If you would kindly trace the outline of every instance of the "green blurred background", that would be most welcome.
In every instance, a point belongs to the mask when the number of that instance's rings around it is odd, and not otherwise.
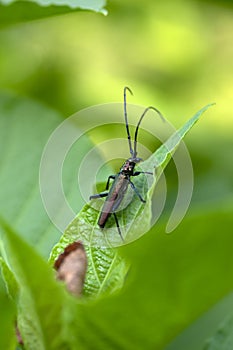
[[[210,1],[174,0],[137,2],[118,0],[107,3],[108,16],[90,12],[77,12],[19,24],[2,28],[0,32],[0,87],[2,91],[12,91],[23,97],[29,97],[60,112],[65,118],[83,108],[97,104],[122,101],[122,90],[125,85],[130,86],[134,92],[131,103],[156,106],[175,127],[179,127],[200,108],[210,102],[217,102],[201,119],[185,140],[193,161],[195,180],[193,199],[185,220],[169,239],[164,235],[165,219],[142,240],[145,249],[141,252],[140,241],[122,249],[122,253],[135,261],[142,279],[148,277],[151,294],[155,294],[161,309],[159,315],[171,312],[171,320],[157,320],[160,327],[166,330],[157,337],[166,343],[187,324],[229,292],[233,287],[229,276],[233,263],[231,256],[233,217],[232,213],[233,201],[233,123],[232,112],[233,90],[233,7],[232,1]],[[177,182],[175,168],[171,163],[166,171],[169,193],[168,203],[174,200]],[[141,315],[150,315],[152,302],[141,309]],[[138,296],[152,300],[143,291],[136,293],[135,304]],[[160,280],[151,279],[151,270]],[[140,270],[141,263],[145,263],[145,271]],[[173,329],[168,335],[167,330],[172,325]],[[127,298],[121,304],[129,305]],[[153,243],[157,247],[152,251]]]
[[[232,90],[232,9],[223,2],[187,1],[148,1],[144,4],[130,1],[110,1],[107,6],[109,13],[107,17],[90,12],[81,12],[59,16],[18,25],[1,31],[1,51],[0,82],[2,88],[8,88],[43,101],[60,110],[67,116],[83,107],[104,102],[119,101],[121,97],[122,86],[126,84],[132,87],[138,102],[147,105],[152,103],[158,105],[171,120],[179,124],[181,116],[185,117],[207,102],[217,102],[217,106],[205,123],[225,134],[231,124],[230,110]]]
[[[135,95],[131,102],[147,106],[151,104],[159,108],[172,124],[178,127],[196,111],[207,103],[216,102],[216,105],[186,139],[194,163],[195,179],[194,201],[199,201],[198,205],[217,205],[222,200],[231,199],[233,170],[231,161],[233,121],[231,112],[233,88],[232,1],[171,1],[167,0],[162,2],[148,1],[144,4],[133,1],[109,1],[107,7],[109,14],[105,16],[91,12],[78,12],[20,24],[1,30],[0,35],[0,85],[2,89],[15,91],[21,95],[28,96],[43,102],[59,111],[66,117],[83,108],[95,104],[122,101],[122,87],[128,84],[133,90]]]

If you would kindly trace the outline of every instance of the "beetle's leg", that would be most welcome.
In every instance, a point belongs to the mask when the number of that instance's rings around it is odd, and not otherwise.
[[[93,199],[107,197],[108,193],[109,192],[103,192],[105,193],[96,194],[89,197],[90,200]],[[115,179],[115,175],[110,175],[108,178],[106,186],[106,190],[108,190],[110,181],[110,179]]]
[[[131,187],[135,192],[136,194],[139,198],[141,202],[145,203],[147,201],[145,200],[144,200],[138,191],[138,190],[135,186],[133,182],[129,179],[128,178],[129,184],[130,182]]]
[[[153,175],[153,173],[151,172],[138,171],[134,172],[131,176],[137,176],[141,174],[148,174]]]
[[[108,192],[103,192],[105,193],[101,193],[93,195],[89,197],[89,200],[98,198],[107,197],[108,196]]]
[[[115,220],[118,231],[119,234],[122,240],[123,242],[124,240],[122,236],[119,224],[117,217],[115,212],[111,213],[114,215]]]
[[[117,175],[110,175],[108,178],[106,186],[106,190],[108,190],[110,181],[110,179],[113,179],[114,180],[116,176]]]

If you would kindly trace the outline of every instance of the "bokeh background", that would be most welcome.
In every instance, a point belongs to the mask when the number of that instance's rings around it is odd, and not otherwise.
[[[59,112],[63,119],[83,108],[97,104],[122,101],[122,90],[125,85],[130,86],[134,92],[133,103],[147,106],[153,105],[160,109],[169,121],[178,128],[199,109],[208,103],[216,102],[215,106],[209,109],[185,139],[193,162],[195,184],[193,198],[187,216],[179,227],[169,236],[165,234],[165,221],[176,194],[177,179],[174,164],[169,165],[166,171],[169,195],[166,209],[159,223],[146,237],[121,250],[129,260],[134,261],[133,271],[128,283],[126,297],[122,293],[120,297],[130,323],[130,296],[132,296],[131,305],[138,302],[138,298],[147,300],[138,310],[138,318],[147,324],[147,337],[152,337],[151,323],[155,322],[158,332],[156,349],[161,349],[180,331],[232,290],[233,286],[231,273],[233,269],[232,244],[233,210],[233,120],[232,116],[233,84],[233,6],[231,1],[172,0],[139,2],[118,0],[107,2],[108,16],[86,11],[69,13],[32,21],[25,21],[16,25],[4,25],[0,31],[0,87],[2,91],[30,99]],[[50,240],[36,247],[45,257],[60,234],[56,231]],[[135,273],[138,280],[138,292],[135,293],[135,284],[130,284]],[[113,319],[113,327],[121,332],[119,322]],[[24,235],[33,244],[32,235]],[[143,288],[141,281],[147,281],[147,287]],[[158,308],[152,312],[157,299]],[[3,143],[1,155],[5,155]],[[152,342],[147,348],[154,348]],[[112,130],[108,130],[110,139]],[[103,304],[101,312],[105,312]]]
[[[216,102],[216,106],[203,119],[201,123],[186,140],[194,161],[194,169],[196,173],[196,192],[202,197],[201,204],[207,200],[211,206],[214,201],[219,202],[223,196],[229,196],[232,188],[232,170],[230,158],[233,122],[231,113],[232,97],[232,59],[233,55],[232,40],[232,9],[230,1],[166,1],[160,2],[148,1],[143,5],[138,2],[111,1],[107,4],[108,16],[89,12],[78,12],[20,24],[0,31],[0,85],[2,89],[8,89],[43,102],[59,111],[66,117],[85,107],[96,104],[122,101],[122,87],[128,85],[133,89],[135,97],[130,101],[141,105],[156,105],[170,121],[177,127],[202,106],[211,102]],[[210,179],[206,181],[201,190],[197,190],[203,183],[203,179],[207,172]]]

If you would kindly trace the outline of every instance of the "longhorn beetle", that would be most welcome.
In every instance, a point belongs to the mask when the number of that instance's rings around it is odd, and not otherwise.
[[[142,197],[138,190],[133,183],[130,178],[142,174],[147,174],[154,175],[150,172],[134,171],[135,165],[143,160],[137,157],[137,139],[139,127],[143,118],[149,110],[153,110],[158,113],[158,114],[164,122],[163,117],[159,110],[154,107],[150,106],[145,109],[140,118],[136,127],[134,138],[134,147],[132,147],[131,137],[129,127],[127,115],[126,100],[126,91],[130,92],[132,96],[133,94],[129,87],[124,87],[124,113],[125,123],[128,140],[129,148],[131,156],[124,163],[121,168],[119,173],[109,176],[107,181],[106,190],[110,191],[97,194],[90,196],[90,200],[93,199],[107,197],[105,201],[98,220],[98,224],[100,228],[104,228],[108,219],[111,214],[114,216],[119,235],[123,241],[123,239],[117,216],[116,211],[119,207],[126,193],[129,184],[138,197],[141,202],[145,203],[146,201]],[[110,180],[114,180],[109,190]]]

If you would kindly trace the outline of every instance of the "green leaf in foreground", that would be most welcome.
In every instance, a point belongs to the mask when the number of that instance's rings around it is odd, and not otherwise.
[[[124,291],[105,298],[100,298],[94,302],[79,304],[75,299],[68,296],[59,285],[54,286],[54,279],[50,269],[44,260],[39,257],[32,248],[10,233],[6,232],[5,247],[10,257],[9,263],[16,274],[21,286],[29,291],[33,301],[23,298],[29,303],[20,304],[20,314],[24,313],[26,317],[33,315],[37,323],[41,324],[40,339],[46,338],[46,345],[48,349],[92,349],[95,343],[95,350],[114,349],[140,350],[164,349],[168,342],[182,330],[232,289],[233,282],[230,277],[233,273],[232,252],[233,236],[228,229],[233,224],[232,210],[222,208],[207,214],[201,211],[192,217],[187,217],[176,231],[176,235],[163,235],[161,225],[133,244],[121,248],[121,252],[132,262],[132,271],[126,281]],[[27,350],[41,349],[31,339],[38,336],[37,329],[28,321],[28,327],[27,337],[30,341]],[[50,337],[51,331],[51,337],[55,337],[56,345]],[[189,349],[181,346],[178,350]],[[27,321],[21,319],[21,325]]]
[[[222,207],[207,213],[202,210],[186,217],[173,235],[164,235],[163,230],[164,223],[159,224],[146,235],[132,244],[120,248],[120,252],[131,262],[132,266],[129,275],[121,292],[107,298],[101,298],[94,303],[88,303],[85,312],[85,317],[91,324],[92,333],[98,334],[98,338],[107,340],[102,349],[152,350],[157,349],[165,350],[168,343],[192,322],[231,291],[233,287],[233,281],[231,277],[233,272],[232,248],[233,236],[229,228],[233,223],[232,210]],[[200,333],[194,332],[189,343],[179,347],[175,350],[200,350],[191,345]],[[96,350],[100,349],[97,345]]]
[[[9,267],[5,261],[0,256],[0,266],[3,279],[5,283],[8,294],[13,300],[16,300],[18,296],[19,288],[18,284],[15,278],[14,274]],[[1,253],[3,253],[3,248],[2,251]]]
[[[221,300],[206,312],[192,324],[186,329],[176,338],[173,341],[165,350],[179,350],[182,348],[187,348],[191,350],[228,350],[233,349],[233,315],[232,311],[233,301],[233,292],[227,295]]]
[[[12,301],[7,295],[1,280],[0,281],[0,334],[0,349],[13,350],[15,349],[16,341],[14,325],[15,327],[15,321],[16,313],[15,308]],[[1,272],[0,274],[0,280],[1,278]]]
[[[70,298],[62,286],[55,279],[53,271],[43,259],[29,246],[18,237],[5,223],[1,223],[1,232],[4,245],[4,249],[7,254],[10,266],[15,276],[20,287],[20,297],[16,300],[18,308],[18,326],[25,345],[26,349],[35,349],[39,350],[50,349],[74,349],[79,344],[76,338],[74,346],[73,331],[72,327],[66,327],[72,320],[71,306],[69,307]]]
[[[15,0],[0,0],[0,28],[2,28],[19,23],[26,22],[33,20],[44,18],[57,15],[69,13],[81,10],[88,10],[102,13],[105,14],[108,12],[104,9],[105,4],[105,0],[62,0],[62,2],[58,0],[31,0],[27,1]]]
[[[106,290],[106,282],[112,280],[116,282],[116,285],[122,285],[127,267],[118,254],[117,250],[113,249],[114,246],[122,245],[121,239],[114,224],[114,220],[110,219],[108,223],[108,229],[103,231],[98,227],[97,223],[102,201],[98,200],[84,206],[76,217],[66,229],[58,244],[53,248],[50,259],[52,264],[61,252],[63,252],[66,246],[73,241],[80,240],[86,245],[89,265],[86,281],[85,289],[88,294],[97,294],[102,290]],[[152,155],[144,162],[140,166],[144,171],[153,172],[155,168],[158,168],[157,176],[139,176],[134,179],[135,186],[139,188],[143,197],[147,196],[147,201],[145,205],[140,202],[135,194],[128,194],[132,197],[130,204],[123,210],[117,213],[120,226],[124,228],[123,235],[126,243],[134,240],[150,229],[151,221],[151,200],[154,188],[161,173],[161,169],[165,168],[183,138],[196,122],[199,118],[211,105],[207,105],[199,111],[182,127],[173,135]],[[107,286],[107,290],[111,290],[112,284]]]
[[[86,9],[97,11],[99,11],[103,8],[105,4],[105,0],[61,0],[63,1],[55,0],[28,0],[28,2],[31,2],[36,3],[41,6],[48,6],[52,5],[59,6],[68,6],[75,9],[75,8]],[[5,5],[8,5],[15,2],[21,2],[21,0],[0,0],[0,4],[1,3]]]
[[[231,314],[231,317],[229,317],[221,324],[216,332],[212,337],[212,338],[208,340],[202,349],[203,350],[228,350],[233,349],[233,317]]]
[[[181,333],[167,346],[165,350],[178,350],[182,349],[197,350],[221,350],[232,349],[233,334],[232,315],[233,293],[231,293],[217,303],[206,312]],[[229,343],[232,345],[228,347]]]

